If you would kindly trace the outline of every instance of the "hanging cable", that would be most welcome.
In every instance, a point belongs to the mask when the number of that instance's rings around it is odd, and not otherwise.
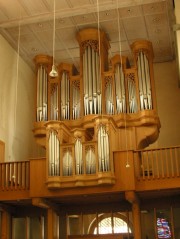
[[[101,85],[100,84],[100,88],[101,92],[97,92],[100,94],[101,108],[101,117],[102,115],[102,86],[101,71],[101,39],[100,28],[100,24],[99,9],[99,0],[97,0],[97,16],[98,32],[98,44],[99,60],[99,76],[100,80],[99,78],[100,81],[99,81]]]
[[[58,75],[58,73],[56,69],[55,62],[55,31],[56,27],[55,22],[56,24],[55,20],[55,16],[56,8],[55,0],[54,0],[53,15],[53,63],[51,72],[48,74],[52,77],[57,77]]]

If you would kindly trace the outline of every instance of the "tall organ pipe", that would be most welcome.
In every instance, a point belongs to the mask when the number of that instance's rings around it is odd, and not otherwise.
[[[51,96],[51,120],[58,120],[58,116],[59,114],[58,111],[59,113],[58,109],[59,105],[58,107],[59,103],[58,105],[58,86],[59,85],[55,84],[52,91]]]
[[[61,81],[61,119],[64,120],[69,120],[70,118],[70,111],[69,113],[70,107],[70,83],[68,75],[69,74],[65,71],[63,71]]]
[[[140,102],[140,106],[141,110],[152,109],[152,103],[151,90],[151,86],[149,68],[149,63],[147,58],[145,54],[141,51],[138,55],[137,62],[138,69],[139,87]]]
[[[84,115],[101,113],[101,86],[100,77],[99,60],[99,56],[97,52],[90,46],[87,46],[84,52],[83,57],[83,71],[84,91]]]
[[[129,113],[133,113],[137,112],[138,108],[137,110],[137,103],[136,90],[135,83],[132,79],[128,79],[128,93],[129,109]]]
[[[79,175],[83,173],[82,168],[83,163],[82,160],[82,144],[80,139],[77,139],[75,143],[75,154],[76,170],[76,174]]]
[[[125,84],[125,79],[124,74],[122,68],[123,67],[119,64],[116,64],[115,69],[115,86],[116,102],[116,106],[117,114],[121,113],[125,113],[126,111],[126,101]]]
[[[80,90],[78,86],[75,86],[77,85],[73,83],[72,86],[72,95],[73,93],[72,98],[72,118],[74,119],[78,119],[80,116]]]
[[[38,68],[37,77],[37,121],[47,121],[47,82],[48,78],[46,70],[44,66],[42,65],[41,64]]]

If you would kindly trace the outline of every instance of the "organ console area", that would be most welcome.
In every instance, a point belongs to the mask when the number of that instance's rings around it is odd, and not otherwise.
[[[160,124],[157,114],[153,70],[153,51],[151,42],[145,40],[135,41],[131,46],[132,53],[134,57],[134,66],[130,66],[127,56],[115,55],[110,60],[109,55],[110,43],[105,33],[94,28],[80,30],[75,37],[79,43],[80,55],[80,69],[78,73],[73,65],[61,62],[58,66],[58,77],[54,78],[48,76],[52,66],[52,57],[45,55],[37,55],[34,60],[36,67],[36,121],[34,125],[34,135],[37,143],[46,149],[47,182],[46,182],[48,189],[58,189],[62,187],[69,187],[88,186],[105,184],[106,185],[113,185],[115,181],[113,159],[113,152],[118,151],[126,151],[136,149],[144,148],[157,139],[159,132]]]

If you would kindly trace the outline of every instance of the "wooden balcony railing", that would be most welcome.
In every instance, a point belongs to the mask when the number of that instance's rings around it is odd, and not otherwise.
[[[180,146],[176,146],[178,147],[161,148],[155,149],[142,150],[134,151],[134,159],[136,167],[135,168],[135,174],[137,179],[144,179],[142,180],[151,179],[160,179],[171,178],[175,178],[180,176]]]
[[[17,162],[10,162],[0,163],[0,188],[2,191],[11,190],[28,190],[29,188],[30,166],[29,161],[21,161]]]
[[[119,180],[123,181],[126,174],[124,174],[124,165],[120,164],[125,163],[124,154],[120,152],[117,152],[116,156],[113,160],[117,169],[117,167],[122,169],[121,173],[117,173],[115,169],[115,175],[111,171],[107,172],[101,172],[97,171],[98,165],[97,161],[94,166],[95,170],[93,174],[90,173],[89,166],[86,161],[83,163],[82,172],[78,171],[78,175],[74,162],[72,169],[72,174],[63,176],[63,162],[61,165],[61,170],[62,175],[49,176],[48,179],[46,175],[47,166],[46,159],[39,159],[31,160],[31,173],[30,170],[30,161],[8,162],[0,163],[0,191],[10,191],[19,191],[36,190],[33,188],[42,187],[44,191],[47,187],[50,189],[54,187],[54,184],[59,187],[70,187],[89,186],[105,184],[114,184],[116,189],[116,181],[119,185]],[[178,181],[180,177],[180,146],[174,147],[153,149],[132,151],[132,154],[129,153],[130,159],[134,165],[134,169],[127,171],[130,173],[128,178],[138,180],[134,190],[149,190],[155,188],[162,187],[162,183],[159,187],[157,182],[162,182],[161,180],[167,179],[168,183],[168,187],[177,187]],[[90,147],[94,146],[93,142],[84,144],[84,152]],[[126,185],[120,189],[123,190],[127,190]],[[31,182],[31,189],[30,186],[30,175],[32,179]],[[66,151],[65,145],[63,150]],[[95,147],[95,155],[97,150]],[[39,181],[36,180],[37,176]],[[147,184],[148,181],[151,184]]]

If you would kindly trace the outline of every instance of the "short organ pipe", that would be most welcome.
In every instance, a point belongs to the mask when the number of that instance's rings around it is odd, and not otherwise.
[[[49,147],[49,153],[48,157],[49,163],[49,176],[59,176],[60,172],[60,144],[59,140],[55,131],[51,131],[49,137],[48,145]]]
[[[98,134],[98,155],[99,167],[99,171],[104,172],[109,171],[110,167],[109,154],[109,138],[105,128],[106,127],[102,125],[99,127]]]

